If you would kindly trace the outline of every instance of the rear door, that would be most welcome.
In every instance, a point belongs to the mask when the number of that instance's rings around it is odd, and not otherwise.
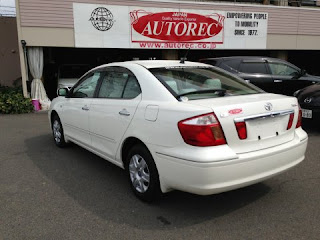
[[[244,60],[240,63],[239,70],[239,76],[248,82],[249,82],[262,89],[267,92],[276,92],[276,89],[273,88],[273,81],[268,68],[265,60]]]
[[[105,74],[101,82],[96,98],[92,100],[90,110],[90,132],[92,139],[92,144],[93,148],[110,159],[115,159],[116,152],[122,138],[130,123],[141,100],[141,92],[139,84],[134,74],[125,68],[119,67],[110,67],[105,69]]]

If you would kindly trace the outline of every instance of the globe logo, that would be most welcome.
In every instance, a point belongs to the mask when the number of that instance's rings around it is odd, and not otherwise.
[[[110,29],[113,25],[114,21],[113,18],[113,14],[107,9],[103,7],[99,7],[99,8],[94,9],[92,13],[91,12],[91,17],[89,20],[96,29],[100,31],[106,31]]]

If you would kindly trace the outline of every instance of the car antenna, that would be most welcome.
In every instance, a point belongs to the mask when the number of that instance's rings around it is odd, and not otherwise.
[[[187,61],[187,56],[189,52],[190,48],[189,47],[184,57],[181,58],[180,63],[184,64],[185,62],[186,59]]]

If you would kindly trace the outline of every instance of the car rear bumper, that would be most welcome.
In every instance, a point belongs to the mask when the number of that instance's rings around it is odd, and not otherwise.
[[[301,136],[296,136],[294,140],[288,143],[279,146],[253,152],[238,155],[234,159],[210,162],[194,162],[185,160],[160,153],[155,153],[155,159],[159,173],[162,191],[167,192],[174,189],[201,195],[207,195],[224,192],[253,184],[264,180],[281,173],[293,167],[303,161],[307,145],[307,136],[301,128]]]

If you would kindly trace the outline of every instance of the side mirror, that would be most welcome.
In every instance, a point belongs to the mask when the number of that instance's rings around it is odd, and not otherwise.
[[[58,93],[57,91],[58,96],[67,96],[69,92],[70,91],[66,88],[62,88],[58,89]]]
[[[306,75],[306,70],[304,69],[299,70],[301,71],[295,72],[294,73],[292,79],[298,79],[303,76]]]
[[[305,73],[307,73],[305,69],[301,69],[300,72],[300,76],[303,76],[307,74]]]

